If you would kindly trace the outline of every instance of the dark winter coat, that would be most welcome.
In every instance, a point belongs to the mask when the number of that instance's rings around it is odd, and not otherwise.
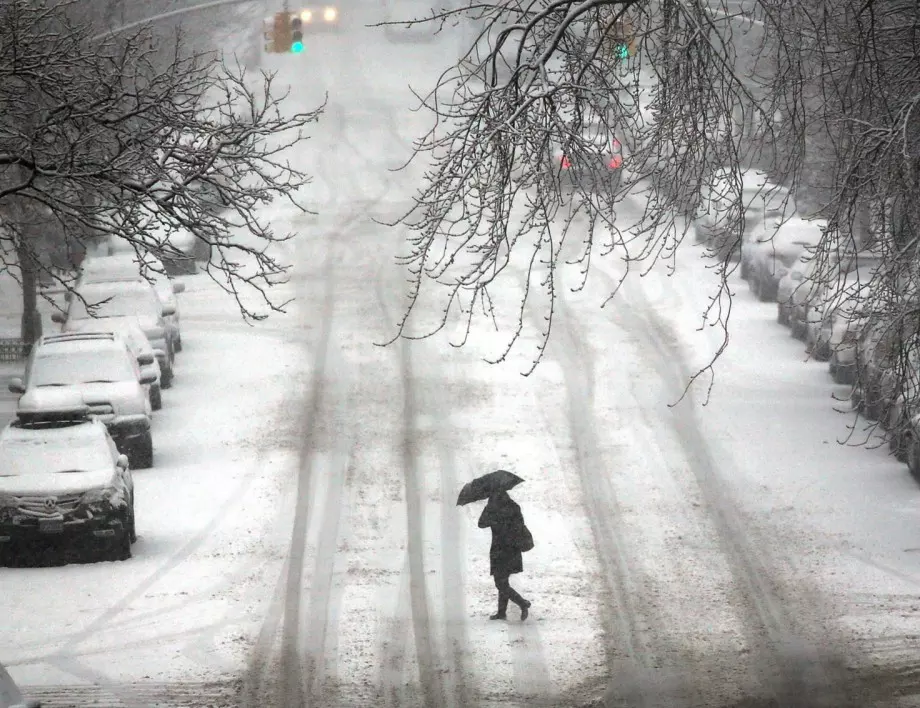
[[[524,526],[524,520],[519,506],[505,491],[490,498],[478,521],[479,528],[492,528],[492,542],[490,550],[490,575],[508,575],[522,572],[522,554],[520,550],[521,532]]]

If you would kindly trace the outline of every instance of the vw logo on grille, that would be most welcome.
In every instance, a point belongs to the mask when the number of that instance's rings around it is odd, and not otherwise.
[[[43,500],[43,504],[46,510],[51,511],[55,509],[57,505],[57,499],[53,497],[49,497]]]

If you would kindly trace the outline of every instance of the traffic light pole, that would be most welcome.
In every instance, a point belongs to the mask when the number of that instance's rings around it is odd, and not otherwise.
[[[144,19],[129,23],[108,30],[93,37],[91,41],[98,41],[125,32],[142,27],[151,23],[169,19],[174,17],[224,6],[239,4],[252,3],[254,0],[211,0],[213,1],[192,5],[192,6],[155,15]],[[287,3],[285,0],[285,8]]]

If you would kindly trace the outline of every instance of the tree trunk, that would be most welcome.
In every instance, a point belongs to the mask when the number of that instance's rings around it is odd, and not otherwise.
[[[20,273],[22,288],[22,294],[23,312],[21,322],[21,338],[29,348],[42,334],[42,325],[41,316],[37,309],[38,268],[30,249],[24,246],[21,241],[17,241],[17,255],[20,268]]]

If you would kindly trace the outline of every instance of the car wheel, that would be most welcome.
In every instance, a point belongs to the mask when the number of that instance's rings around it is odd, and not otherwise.
[[[160,389],[168,389],[172,387],[174,375],[171,358],[167,357],[168,363],[165,368],[161,366]]]
[[[140,441],[135,444],[130,461],[130,465],[132,469],[145,469],[153,466],[153,446],[152,435],[148,432]]]
[[[829,359],[828,366],[828,371],[835,383],[841,383],[839,380],[838,367],[836,358],[833,354]]]
[[[920,480],[920,450],[918,450],[918,443],[914,439],[912,435],[908,435],[906,440],[907,456],[907,464],[911,475]]]
[[[132,496],[128,520],[127,530],[127,534],[131,543],[137,542],[136,526],[135,523],[135,511],[133,495]]]
[[[801,324],[798,320],[793,319],[791,326],[791,336],[796,339],[801,341],[804,337],[804,330]]]
[[[910,437],[907,433],[899,431],[895,433],[896,438],[895,440],[894,455],[897,460],[903,462],[907,462],[907,446],[910,441]]]
[[[850,400],[852,408],[855,411],[862,412],[864,401],[861,388],[858,386],[854,385],[850,394]]]
[[[178,353],[182,351],[182,343],[181,336],[177,336],[175,340],[174,347],[174,352]]]
[[[114,561],[124,561],[129,560],[132,556],[131,542],[129,530],[125,527],[120,534],[111,543],[109,554],[109,558]]]
[[[781,325],[789,325],[789,318],[784,306],[777,304],[777,322]]]
[[[159,384],[154,384],[150,386],[149,396],[152,410],[156,411],[162,409],[162,401],[161,388]]]

